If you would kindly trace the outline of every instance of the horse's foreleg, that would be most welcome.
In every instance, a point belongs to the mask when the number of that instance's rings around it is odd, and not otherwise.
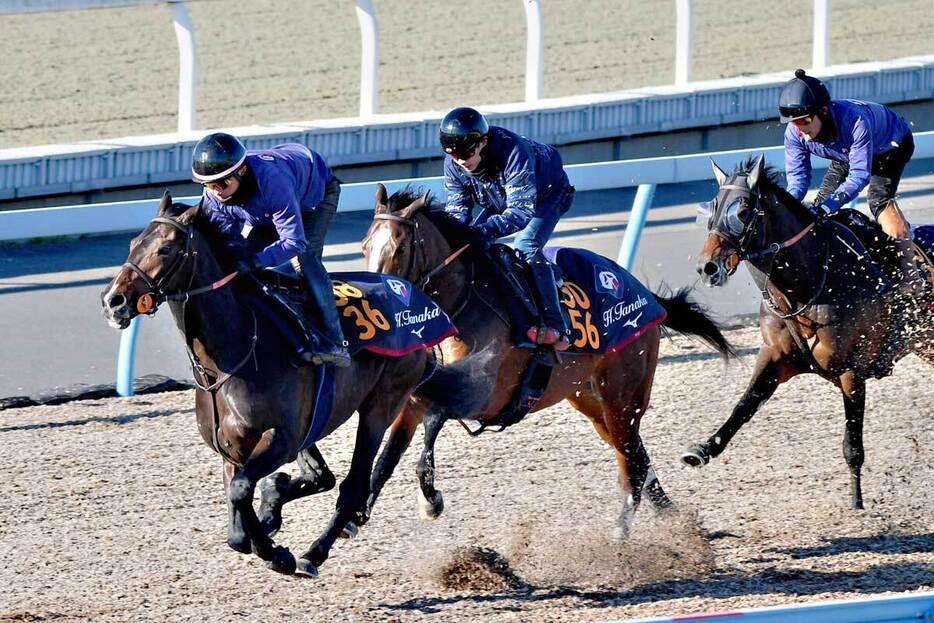
[[[442,493],[435,488],[435,463],[434,459],[435,443],[445,421],[444,415],[430,411],[424,415],[423,423],[424,429],[424,446],[417,465],[416,471],[419,482],[418,501],[419,513],[422,518],[428,520],[437,519],[443,511],[444,506]]]
[[[228,509],[228,537],[227,539],[229,547],[240,553],[250,554],[252,550],[252,543],[243,524],[241,516],[228,495],[230,482],[237,470],[237,466],[225,459],[223,465],[224,491]]]
[[[289,450],[285,441],[274,429],[269,429],[262,434],[259,441],[244,464],[233,476],[228,483],[227,492],[232,511],[236,515],[252,545],[252,551],[264,560],[268,561],[271,568],[281,573],[292,574],[295,569],[295,559],[287,549],[276,546],[265,532],[253,508],[253,496],[256,485],[260,479],[270,474],[286,462]],[[231,547],[240,551],[236,546],[243,543],[230,543]]]
[[[317,447],[313,445],[298,454],[296,461],[301,472],[294,480],[287,472],[279,472],[260,481],[261,503],[258,517],[265,533],[271,537],[275,535],[282,523],[281,509],[287,503],[311,495],[331,490],[336,485],[336,480]]]
[[[760,350],[755,364],[753,376],[746,390],[726,422],[706,442],[690,446],[681,455],[682,462],[693,467],[701,467],[723,452],[730,441],[743,425],[750,420],[762,404],[772,396],[779,385],[802,371],[788,360],[768,347],[763,346]]]
[[[861,489],[861,470],[864,460],[863,427],[865,400],[865,380],[852,371],[848,371],[839,378],[840,387],[843,394],[846,420],[843,453],[851,474],[851,504],[854,509],[864,509]]]

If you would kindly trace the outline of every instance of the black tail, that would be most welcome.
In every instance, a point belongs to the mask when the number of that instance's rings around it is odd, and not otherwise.
[[[654,293],[655,299],[667,310],[667,318],[662,325],[679,333],[696,336],[711,346],[727,359],[736,357],[737,353],[734,348],[723,335],[718,325],[709,317],[708,312],[704,306],[689,299],[690,288],[685,287],[679,290],[669,298]]]
[[[438,365],[433,374],[420,385],[413,394],[419,398],[426,399],[431,402],[430,410],[447,419],[454,419],[468,417],[475,414],[488,403],[496,378],[495,370],[491,370],[494,353],[489,348],[469,355],[448,365]]]

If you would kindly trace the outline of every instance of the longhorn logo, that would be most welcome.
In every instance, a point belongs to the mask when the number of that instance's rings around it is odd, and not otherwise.
[[[387,288],[406,305],[408,305],[410,300],[411,290],[409,286],[406,282],[396,279],[388,278],[384,278],[384,282]]]

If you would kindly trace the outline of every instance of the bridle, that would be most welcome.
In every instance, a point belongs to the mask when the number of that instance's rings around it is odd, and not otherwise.
[[[450,254],[436,266],[427,272],[417,284],[420,288],[424,288],[432,277],[438,274],[448,266],[470,246],[470,244],[466,244]],[[418,222],[414,219],[407,219],[393,214],[385,213],[379,213],[374,216],[374,220],[385,220],[399,222],[412,228],[417,234],[418,228]],[[406,270],[406,274],[412,274],[415,262],[415,255],[413,251],[410,255],[409,265]]]
[[[128,260],[122,265],[133,271],[148,287],[149,291],[141,295],[137,302],[137,312],[153,315],[163,301],[186,300],[192,296],[219,289],[231,281],[238,275],[236,271],[209,285],[191,289],[196,271],[192,268],[187,288],[182,291],[169,294],[165,293],[165,286],[190,259],[194,262],[198,253],[192,249],[194,231],[192,224],[184,225],[172,217],[157,216],[150,222],[170,225],[180,231],[185,237],[185,245],[181,254],[176,255],[173,262],[155,282],[154,280],[134,262]]]
[[[752,197],[752,216],[744,226],[739,239],[735,242],[721,230],[722,222],[728,215],[722,213],[716,223],[711,220],[709,230],[737,250],[723,262],[728,275],[733,275],[742,261],[751,260],[767,256],[773,256],[768,269],[764,272],[766,279],[766,286],[762,293],[764,300],[777,316],[784,320],[798,316],[811,307],[823,290],[827,280],[830,244],[825,242],[825,257],[822,263],[822,273],[820,282],[809,301],[794,310],[783,314],[774,301],[768,288],[776,254],[796,244],[815,228],[817,221],[812,221],[796,234],[782,242],[776,242],[766,245],[763,239],[765,232],[761,226],[766,212],[761,206],[761,195],[744,184],[726,183],[719,186],[719,190],[734,190],[744,194],[737,201],[749,203]],[[757,247],[750,248],[754,235],[757,239]],[[729,266],[725,264],[735,255],[736,260]],[[734,203],[732,200],[727,208]]]
[[[470,247],[470,243],[462,246],[448,255],[439,263],[427,272],[416,284],[419,288],[424,289],[432,278],[441,272]],[[475,291],[475,274],[476,268],[475,263],[471,262],[470,267],[471,273],[468,279],[469,287],[461,303],[456,305],[454,311],[448,315],[452,319],[458,316],[468,304],[472,295]],[[413,235],[418,233],[419,224],[417,220],[404,218],[390,213],[378,213],[374,215],[374,220],[382,220],[399,222],[413,229]],[[406,274],[411,275],[415,264],[415,253],[411,252]],[[509,324],[507,320],[487,301],[481,297],[481,299],[504,323]]]
[[[197,257],[197,251],[193,250],[194,229],[192,224],[184,225],[174,218],[158,215],[149,222],[171,225],[185,236],[185,245],[182,253],[176,256],[173,262],[158,279],[154,280],[134,262],[128,260],[122,265],[133,271],[148,287],[149,291],[140,296],[137,302],[137,312],[154,315],[159,305],[166,301],[182,301],[183,309],[181,314],[182,332],[190,362],[195,373],[194,378],[195,384],[199,389],[213,393],[239,370],[254,355],[258,337],[258,324],[255,312],[251,311],[253,315],[254,329],[250,347],[247,353],[228,373],[213,373],[216,379],[211,383],[207,383],[198,378],[199,374],[203,380],[208,378],[208,372],[189,345],[184,325],[185,314],[183,305],[193,296],[218,290],[232,281],[240,273],[236,271],[208,285],[191,289],[196,274],[195,265],[191,266],[191,275],[185,290],[173,293],[165,293],[165,286],[190,259],[193,264]]]

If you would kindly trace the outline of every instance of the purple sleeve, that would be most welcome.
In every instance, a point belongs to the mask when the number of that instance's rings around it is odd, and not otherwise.
[[[501,214],[494,214],[485,221],[483,227],[485,234],[490,237],[500,237],[512,234],[521,230],[526,226],[534,215],[537,199],[537,184],[534,161],[528,144],[516,142],[509,154],[504,168],[505,180],[506,208]]]
[[[224,239],[242,239],[242,233],[244,221],[231,214],[222,207],[209,195],[205,190],[202,197],[202,202],[203,214],[207,217],[207,221],[214,230]]]
[[[871,130],[865,118],[861,115],[853,126],[853,140],[849,153],[849,171],[845,180],[824,203],[830,210],[835,210],[852,201],[869,182],[873,150],[873,143]]]
[[[794,125],[789,123],[784,136],[786,179],[787,183],[786,188],[789,193],[800,201],[804,198],[810,185],[812,169],[811,170],[810,154],[797,130]]]
[[[299,202],[292,192],[278,191],[265,202],[271,212],[271,218],[278,235],[278,240],[268,246],[257,254],[257,262],[264,267],[277,266],[297,256],[304,251],[307,245],[303,227]]]

